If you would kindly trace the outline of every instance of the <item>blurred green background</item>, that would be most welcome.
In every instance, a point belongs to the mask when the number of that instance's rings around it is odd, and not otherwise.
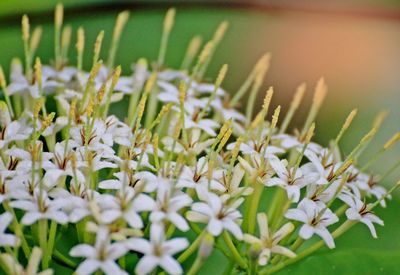
[[[293,126],[300,126],[308,107],[315,83],[320,76],[324,76],[329,88],[329,93],[318,118],[316,139],[325,144],[337,134],[343,121],[352,108],[357,107],[360,111],[343,143],[343,151],[348,153],[364,133],[368,131],[376,114],[385,108],[390,111],[388,119],[360,161],[365,163],[394,132],[399,131],[400,107],[400,2],[396,0],[308,1],[141,1],[65,0],[65,23],[70,24],[75,30],[82,25],[86,32],[86,65],[90,63],[94,40],[100,30],[105,30],[105,42],[102,52],[106,57],[116,14],[123,9],[130,9],[131,16],[123,34],[116,62],[122,65],[124,74],[130,74],[130,64],[142,56],[154,61],[157,57],[164,13],[168,7],[177,6],[176,23],[171,36],[166,62],[171,67],[179,66],[190,38],[198,34],[207,42],[220,22],[228,19],[230,27],[216,54],[207,75],[212,80],[223,63],[229,63],[229,71],[224,85],[228,91],[235,92],[259,57],[266,52],[272,52],[272,63],[263,87],[275,86],[274,102],[286,109],[298,84],[304,82],[308,84],[307,99],[303,109],[296,118]],[[399,200],[396,196],[387,209],[377,211],[386,222],[385,228],[378,228],[379,240],[373,240],[365,226],[358,225],[337,241],[337,249],[330,251],[324,250],[280,274],[370,274],[399,274],[396,264],[400,259],[400,245],[398,216]],[[23,13],[29,14],[31,26],[43,25],[44,33],[37,55],[41,57],[43,63],[51,61],[53,54],[53,8],[57,2],[48,0],[2,0],[0,4],[0,63],[6,69],[14,56],[22,57],[23,52],[21,40],[20,20]],[[395,162],[399,160],[400,146],[397,146],[376,164],[372,171],[382,173]],[[214,255],[216,260],[210,264],[207,273],[219,274],[218,255]],[[398,172],[384,183],[389,186],[400,176]],[[75,64],[75,52],[72,46],[70,50],[70,63]],[[74,32],[72,45],[76,37]]]

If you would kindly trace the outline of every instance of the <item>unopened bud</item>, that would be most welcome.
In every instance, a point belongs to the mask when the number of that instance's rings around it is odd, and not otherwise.
[[[22,38],[25,43],[28,43],[30,34],[30,30],[29,19],[27,15],[23,15],[22,20]]]
[[[400,140],[400,132],[398,132],[394,134],[384,145],[384,150],[387,150],[388,149]]]
[[[211,254],[213,250],[214,246],[214,238],[211,234],[207,233],[202,239],[202,240],[199,247],[199,257],[203,259],[204,259],[208,258]]]
[[[169,33],[174,25],[175,15],[176,12],[174,8],[170,8],[167,12],[165,18],[163,28],[165,33]]]

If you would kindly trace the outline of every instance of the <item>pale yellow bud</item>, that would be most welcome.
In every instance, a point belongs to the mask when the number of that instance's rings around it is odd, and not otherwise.
[[[301,101],[304,96],[306,89],[306,85],[307,84],[303,83],[298,86],[298,87],[291,103],[291,108],[295,109],[293,110],[297,109],[300,104]]]
[[[259,72],[266,72],[269,67],[270,63],[271,55],[270,53],[266,53],[259,59],[254,68],[254,72],[258,73]]]
[[[174,25],[175,15],[176,12],[174,8],[170,8],[167,12],[164,20],[164,24],[163,26],[164,32],[169,33]]]
[[[73,98],[70,105],[69,112],[69,116],[71,120],[74,120],[76,116],[76,110],[77,98]]]
[[[226,132],[231,126],[232,122],[232,120],[228,119],[230,120],[226,120],[221,128],[219,133],[216,139],[218,141],[222,139]]]
[[[263,105],[262,107],[265,112],[267,112],[273,95],[273,87],[271,87],[267,90],[266,95],[264,98]]]
[[[179,101],[181,105],[183,105],[185,101],[186,95],[186,89],[185,82],[183,81],[181,81],[179,87]]]
[[[388,149],[400,140],[400,132],[398,132],[394,134],[384,145],[384,150],[387,150]]]
[[[353,109],[355,110],[352,110],[346,119],[346,120],[342,128],[344,129],[342,130],[344,130],[348,129],[353,120],[357,113],[357,109]]]
[[[200,54],[198,63],[201,64],[203,64],[206,60],[212,51],[213,47],[214,47],[214,43],[211,41],[209,41],[204,47]]]
[[[202,239],[202,240],[199,247],[199,256],[201,259],[205,259],[209,257],[211,254],[213,250],[214,246],[214,238],[211,234],[207,233]]]
[[[117,66],[115,70],[112,78],[112,82],[111,89],[113,90],[118,82],[119,79],[121,74],[121,66]]]
[[[216,87],[219,87],[222,83],[226,75],[228,69],[228,65],[226,64],[224,64],[220,70],[217,77],[215,84]]]
[[[236,142],[234,147],[232,151],[232,159],[236,159],[239,153],[241,144],[242,143],[242,139],[243,138],[239,137]]]
[[[213,37],[213,40],[215,44],[218,44],[222,39],[229,25],[230,24],[226,21],[223,21],[218,27]]]
[[[38,56],[35,60],[35,66],[34,64],[35,73],[35,77],[39,87],[43,86],[42,85],[42,69],[41,62],[39,57]]]
[[[23,15],[22,20],[22,38],[25,43],[28,43],[30,35],[30,30],[29,19],[27,15]]]
[[[33,116],[36,120],[39,116],[39,113],[44,103],[44,99],[42,98],[40,98],[36,100],[33,111]]]
[[[48,127],[50,126],[55,116],[55,112],[53,112],[49,114],[45,119],[42,124],[42,128],[41,130],[43,131]]]
[[[368,141],[376,134],[377,130],[376,128],[373,128],[369,131],[371,132],[369,132],[361,139],[360,144],[362,144]]]
[[[30,43],[30,48],[31,52],[35,52],[37,48],[41,38],[42,32],[42,28],[40,27],[36,27],[33,32],[32,35],[32,37]]]
[[[189,44],[187,52],[189,56],[194,56],[198,51],[200,47],[202,40],[202,38],[200,36],[196,36],[192,38]]]
[[[79,27],[77,31],[77,39],[76,48],[78,53],[84,52],[82,51],[84,50],[85,36],[84,29],[81,27]]]
[[[63,9],[63,5],[60,3],[58,4],[57,5],[55,11],[55,24],[56,28],[61,28],[63,20],[63,13],[64,13]]]
[[[320,78],[318,82],[317,83],[314,96],[313,99],[313,104],[318,108],[321,106],[326,96],[327,92],[327,87],[325,83],[324,78]]]
[[[61,39],[61,46],[65,48],[67,48],[69,46],[71,38],[71,33],[72,31],[71,26],[68,25],[63,28]]]
[[[280,104],[275,110],[273,115],[272,118],[271,127],[272,129],[276,127],[278,120],[281,108]]]
[[[120,13],[119,13],[117,17],[116,23],[114,28],[113,37],[114,40],[118,40],[120,37],[121,33],[129,18],[129,11],[124,11]]]
[[[182,125],[181,120],[179,120],[176,125],[175,128],[175,130],[173,136],[174,140],[178,140],[179,138],[182,127]]]
[[[151,92],[155,83],[157,79],[157,73],[153,72],[147,80],[146,84],[145,85],[144,93],[147,94]]]
[[[158,133],[155,133],[153,137],[153,151],[155,156],[158,156],[158,151],[159,141],[159,137]]]
[[[6,80],[4,74],[4,72],[2,67],[0,64],[0,87],[4,88],[3,89],[7,86],[6,84]]]
[[[97,37],[95,42],[94,49],[94,62],[97,62],[97,60],[99,56],[101,49],[102,43],[104,36],[104,31],[100,31],[100,32]]]
[[[314,134],[315,128],[315,123],[312,123],[310,127],[307,132],[305,139],[305,143],[309,143],[311,140]]]
[[[233,131],[232,128],[229,128],[225,133],[223,137],[224,138],[222,138],[217,150],[219,152],[225,145],[229,139]]]

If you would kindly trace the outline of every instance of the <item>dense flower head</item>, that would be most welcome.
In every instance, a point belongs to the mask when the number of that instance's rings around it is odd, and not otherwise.
[[[330,249],[335,247],[334,239],[358,221],[367,225],[373,237],[377,237],[374,224],[384,224],[373,212],[374,206],[384,205],[394,188],[388,191],[378,183],[381,178],[367,174],[365,167],[357,168],[359,157],[380,126],[376,123],[347,156],[340,149],[340,140],[349,127],[356,112],[351,113],[337,136],[327,148],[312,140],[316,126],[314,122],[328,89],[322,77],[317,84],[311,109],[303,127],[291,134],[287,130],[304,93],[305,86],[300,86],[284,118],[279,105],[268,120],[273,88],[268,89],[261,110],[255,114],[253,106],[269,63],[269,54],[262,57],[234,97],[221,87],[228,67],[224,64],[214,83],[205,82],[203,77],[228,24],[224,22],[196,58],[200,45],[197,37],[191,42],[181,70],[167,68],[163,63],[168,40],[173,25],[175,10],[169,10],[165,19],[159,59],[151,67],[143,57],[132,65],[132,72],[121,72],[121,68],[113,64],[119,37],[129,15],[125,11],[118,16],[108,61],[103,63],[99,58],[103,33],[97,37],[92,69],[85,71],[82,67],[83,29],[79,28],[77,46],[78,64],[74,67],[66,58],[68,27],[62,28],[62,5],[56,7],[55,28],[56,55],[52,65],[42,65],[37,58],[33,67],[36,37],[29,34],[29,20],[23,19],[24,43],[26,47],[25,62],[13,61],[8,85],[1,69],[0,80],[4,101],[0,101],[0,212],[0,247],[5,248],[0,255],[6,266],[17,266],[18,274],[24,274],[22,265],[13,263],[10,252],[22,248],[26,260],[33,257],[48,274],[52,259],[79,274],[91,274],[99,270],[107,274],[148,274],[161,269],[170,274],[196,273],[214,249],[220,250],[227,259],[235,262],[232,268],[258,270],[261,274],[295,256],[303,242],[317,234]],[[245,93],[249,93],[249,104],[244,115],[238,108]],[[125,117],[112,114],[114,108],[127,108]],[[385,151],[399,139],[398,135],[383,147]],[[268,193],[274,194],[272,201],[266,201],[262,196]],[[64,239],[68,245],[61,249],[58,239]],[[342,222],[338,229],[333,230],[331,225]]]

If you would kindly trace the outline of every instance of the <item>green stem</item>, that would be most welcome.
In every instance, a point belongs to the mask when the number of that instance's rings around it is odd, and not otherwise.
[[[198,273],[201,268],[203,264],[203,260],[198,256],[194,262],[190,269],[187,273],[187,275],[194,275],[198,274]]]
[[[48,226],[46,218],[41,220],[39,220],[39,232],[38,230],[40,248],[42,249],[44,256],[43,254],[42,263],[42,267],[43,269],[47,269],[48,267],[48,262],[46,262],[47,254],[48,253],[47,248],[47,232]]]
[[[262,195],[263,189],[263,185],[255,180],[254,189],[252,195],[248,198],[250,198],[250,206],[247,217],[248,223],[248,230],[249,234],[253,234],[255,230],[256,218],[258,208],[260,199]]]
[[[193,254],[196,250],[200,244],[202,238],[205,233],[205,231],[202,232],[202,233],[198,235],[198,236],[192,243],[178,258],[178,262],[182,263],[183,262]]]
[[[46,251],[44,251],[43,259],[45,262],[45,264],[47,267],[52,256],[54,247],[55,239],[57,231],[57,223],[54,221],[52,221],[50,227],[49,236],[48,240],[47,247]]]
[[[65,265],[70,268],[75,269],[77,265],[76,264],[75,262],[64,255],[59,251],[56,249],[55,249],[53,254],[52,257],[55,260],[61,262]]]
[[[246,269],[247,265],[240,254],[237,250],[228,232],[226,231],[224,231],[223,236],[224,240],[230,251],[234,259],[241,268]]]
[[[12,226],[17,236],[21,241],[21,243],[22,249],[26,258],[30,258],[29,257],[31,253],[30,248],[28,244],[24,235],[23,230],[17,219],[16,215],[13,209],[14,208],[9,207],[8,204],[9,203],[3,202],[3,206],[5,210],[9,212],[13,215]]]

